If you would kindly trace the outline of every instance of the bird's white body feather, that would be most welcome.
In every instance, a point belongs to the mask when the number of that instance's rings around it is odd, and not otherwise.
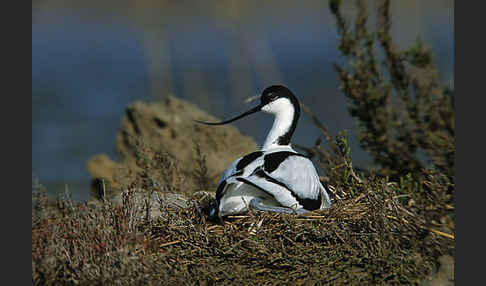
[[[304,207],[298,198],[316,200],[320,199],[320,204],[319,209],[324,209],[330,207],[330,202],[328,194],[320,181],[315,168],[310,160],[300,155],[289,146],[280,146],[266,151],[262,151],[260,156],[259,156],[242,169],[237,169],[237,165],[241,161],[243,157],[236,159],[225,171],[219,181],[218,185],[225,181],[225,188],[220,190],[219,215],[223,216],[231,214],[243,213],[247,211],[249,203],[253,198],[259,198],[263,199],[262,203],[271,206],[281,206],[293,209],[299,209]],[[274,171],[265,170],[265,156],[280,152],[286,152],[293,153],[283,160]],[[263,178],[254,172],[260,170],[259,174],[264,174]],[[285,186],[269,180],[268,178],[277,181]]]

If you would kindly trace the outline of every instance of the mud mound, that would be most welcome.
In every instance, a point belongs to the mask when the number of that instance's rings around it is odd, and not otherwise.
[[[122,178],[132,171],[137,171],[136,161],[137,143],[142,142],[155,150],[161,150],[175,156],[178,162],[181,176],[185,178],[185,188],[198,192],[201,188],[194,176],[197,167],[197,159],[204,159],[207,170],[207,175],[210,180],[210,187],[215,187],[220,175],[231,162],[238,157],[254,151],[259,147],[251,137],[242,135],[235,126],[224,126],[216,127],[206,126],[195,123],[193,119],[215,121],[220,120],[192,104],[183,100],[170,96],[165,101],[153,103],[135,102],[127,107],[125,114],[121,120],[121,126],[116,138],[116,149],[120,157],[120,162],[116,162],[103,154],[93,156],[87,163],[87,168],[93,179],[92,195],[98,196],[104,187],[107,195],[112,196],[119,193]],[[196,151],[196,144],[199,144],[199,150],[203,150],[199,156]]]

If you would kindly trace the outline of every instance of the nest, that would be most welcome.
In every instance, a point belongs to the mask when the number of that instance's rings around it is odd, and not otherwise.
[[[362,182],[358,193],[352,196],[338,195],[333,188],[329,188],[332,201],[332,208],[302,215],[250,212],[244,215],[228,216],[221,225],[206,220],[205,207],[213,200],[211,196],[196,196],[187,201],[187,207],[179,207],[166,203],[160,203],[160,216],[150,215],[148,203],[146,212],[129,201],[137,196],[125,196],[122,205],[106,201],[99,207],[90,208],[82,204],[76,206],[72,204],[60,210],[61,216],[35,219],[32,226],[33,276],[34,284],[99,282],[120,285],[146,284],[225,285],[337,284],[373,285],[380,284],[418,284],[436,272],[441,257],[447,255],[454,256],[454,236],[451,228],[444,228],[454,209],[430,193],[421,193],[422,199],[405,197],[394,185],[378,179]]]

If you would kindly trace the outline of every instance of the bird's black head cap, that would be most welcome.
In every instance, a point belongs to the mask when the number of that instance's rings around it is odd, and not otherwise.
[[[295,105],[293,106],[297,105],[297,109],[299,107],[299,103],[297,99],[293,93],[286,87],[281,85],[273,85],[264,89],[261,96],[261,101],[262,105],[263,105],[280,98],[287,98]]]

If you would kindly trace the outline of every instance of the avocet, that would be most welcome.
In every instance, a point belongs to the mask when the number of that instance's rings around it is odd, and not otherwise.
[[[299,101],[289,89],[280,85],[274,85],[265,89],[260,98],[260,104],[247,112],[226,121],[212,123],[195,120],[197,122],[209,125],[222,125],[227,124],[254,113],[261,111],[275,115],[273,124],[260,150],[238,158],[226,169],[219,180],[216,195],[216,204],[210,211],[209,215],[211,219],[220,219],[225,216],[246,213],[250,208],[260,211],[301,214],[310,211],[329,208],[331,204],[328,193],[320,181],[316,170],[311,160],[295,151],[291,146],[290,142],[297,125],[300,114],[300,108]]]

